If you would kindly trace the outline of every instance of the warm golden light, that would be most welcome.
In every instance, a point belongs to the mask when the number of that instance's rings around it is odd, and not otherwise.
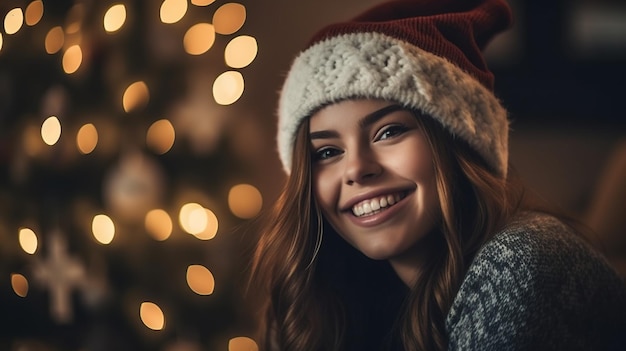
[[[147,233],[152,236],[155,240],[159,241],[163,241],[169,238],[172,232],[173,226],[172,221],[168,213],[161,209],[155,209],[147,212],[144,223]]]
[[[242,74],[236,71],[227,71],[217,77],[213,85],[213,94],[216,102],[221,105],[229,105],[237,101],[243,93],[244,89],[244,80]]]
[[[11,35],[17,33],[21,28],[24,22],[24,16],[21,8],[14,8],[7,13],[4,20],[4,25],[5,33]]]
[[[248,66],[256,57],[258,50],[257,42],[254,37],[243,35],[244,36],[239,36],[231,40],[227,45],[225,49],[225,61],[227,65],[233,68],[242,68]]]
[[[154,303],[150,302],[143,302],[140,306],[140,317],[145,326],[153,330],[162,330],[165,325],[165,318],[164,314],[159,306]]]
[[[61,26],[56,26],[49,30],[45,38],[45,49],[48,54],[53,54],[58,52],[62,48],[64,44],[65,36],[64,32]]]
[[[226,3],[218,8],[214,14],[213,19],[213,24],[217,33],[225,35],[233,34],[241,28],[245,22],[246,18],[246,10],[243,5],[236,3]]]
[[[161,5],[160,12],[160,17],[162,22],[167,24],[171,24],[179,22],[183,18],[187,11],[188,7],[187,0],[164,0]]]
[[[187,203],[182,206],[179,212],[179,222],[183,230],[188,233],[194,235],[198,234],[204,231],[207,227],[208,219],[205,209],[200,204],[196,203]]]
[[[82,62],[82,50],[79,45],[71,45],[65,52],[63,56],[62,62],[63,68],[65,73],[70,74],[75,73],[79,68]]]
[[[127,16],[126,9],[125,5],[121,4],[117,4],[110,7],[106,12],[103,20],[103,24],[105,31],[111,33],[119,30],[124,24]]]
[[[262,196],[259,190],[254,186],[247,184],[239,184],[231,188],[228,195],[228,202],[231,212],[236,216],[243,219],[248,219],[257,215],[260,211],[262,207]]]
[[[41,136],[43,140],[46,144],[51,146],[57,143],[60,138],[61,134],[61,125],[59,119],[55,116],[51,116],[44,121],[41,128]]]
[[[161,119],[153,123],[149,128],[147,132],[146,142],[148,147],[158,154],[164,154],[169,151],[172,147],[175,141],[175,132],[174,128],[172,124],[169,120],[165,119]]]
[[[29,285],[28,281],[27,280],[23,275],[16,273],[12,274],[11,275],[11,284],[14,291],[19,297],[26,297],[28,293]]]
[[[0,52],[2,49],[3,41],[3,37],[1,32],[0,34]]]
[[[130,112],[142,108],[146,106],[149,100],[149,90],[147,85],[142,81],[137,81],[128,86],[123,95],[123,107],[125,112]]]
[[[41,0],[37,0],[31,2],[27,7],[25,13],[25,23],[29,26],[34,26],[40,21],[43,16],[44,10],[44,5]]]
[[[258,351],[259,349],[257,343],[253,339],[246,337],[236,337],[229,340],[228,347],[228,351]]]
[[[195,235],[195,237],[201,240],[208,240],[212,239],[216,236],[219,226],[217,217],[212,211],[208,209],[204,209],[207,220],[206,226],[203,231]]]
[[[215,286],[215,282],[213,274],[205,267],[201,265],[190,265],[187,270],[186,277],[188,285],[192,291],[199,295],[209,295],[213,293]]]
[[[114,237],[115,233],[115,226],[111,218],[103,214],[99,214],[94,217],[92,221],[92,232],[96,240],[101,243],[105,245],[111,243]]]
[[[76,3],[70,10],[66,17],[66,21],[65,32],[68,34],[74,34],[79,32],[82,24],[85,18],[86,11],[85,4],[81,3]]]
[[[206,23],[199,23],[188,29],[184,36],[183,43],[185,51],[191,55],[200,55],[208,51],[213,45],[215,41],[215,31],[213,25]]]
[[[191,3],[196,6],[207,6],[216,1],[214,0],[191,0]]]
[[[25,252],[29,254],[33,254],[36,252],[38,245],[38,241],[37,237],[35,233],[32,229],[28,228],[21,228],[19,231],[19,242],[21,247]]]
[[[88,154],[92,152],[96,148],[98,141],[98,133],[96,128],[93,124],[89,123],[82,126],[78,131],[76,141],[77,147],[82,154]]]

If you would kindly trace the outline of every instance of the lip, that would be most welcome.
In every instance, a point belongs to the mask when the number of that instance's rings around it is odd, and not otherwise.
[[[408,198],[412,196],[415,190],[413,189],[400,188],[402,189],[386,189],[374,192],[370,192],[356,196],[349,201],[341,210],[342,214],[348,217],[350,221],[359,226],[366,227],[375,226],[387,220],[403,208]],[[406,196],[392,206],[381,212],[367,216],[359,217],[355,216],[352,212],[352,207],[358,203],[368,199],[370,199],[389,194],[397,193],[400,192],[405,192]]]

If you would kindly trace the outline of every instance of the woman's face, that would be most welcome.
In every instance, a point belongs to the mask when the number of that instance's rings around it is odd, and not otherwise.
[[[309,118],[312,155],[312,169],[314,194],[324,216],[339,234],[354,247],[372,259],[404,260],[409,259],[420,251],[420,241],[432,231],[440,216],[432,155],[425,136],[413,114],[392,103],[378,100],[348,100],[325,107]]]

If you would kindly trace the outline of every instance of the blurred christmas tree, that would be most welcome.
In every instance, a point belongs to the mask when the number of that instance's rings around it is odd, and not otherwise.
[[[249,336],[252,327],[241,290],[246,264],[246,242],[235,229],[260,211],[263,199],[254,179],[255,170],[246,162],[246,150],[254,148],[255,128],[238,117],[237,102],[245,97],[243,75],[257,55],[257,41],[246,30],[246,7],[242,4],[205,0],[125,1],[53,0],[47,1],[1,1],[0,11],[3,27],[0,31],[0,280],[0,350],[248,350],[256,348]]]

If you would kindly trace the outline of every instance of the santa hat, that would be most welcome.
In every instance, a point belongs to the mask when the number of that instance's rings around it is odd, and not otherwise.
[[[507,113],[493,93],[494,79],[485,62],[482,51],[493,36],[509,26],[512,19],[510,8],[504,0],[403,0],[384,3],[369,10],[350,21],[327,26],[317,33],[306,48],[295,59],[288,73],[280,95],[278,111],[279,122],[277,139],[279,155],[286,173],[290,173],[296,131],[303,122],[321,107],[344,100],[361,98],[389,100],[419,111],[437,120],[456,137],[463,139],[484,158],[497,174],[506,178],[508,155],[508,124]]]

